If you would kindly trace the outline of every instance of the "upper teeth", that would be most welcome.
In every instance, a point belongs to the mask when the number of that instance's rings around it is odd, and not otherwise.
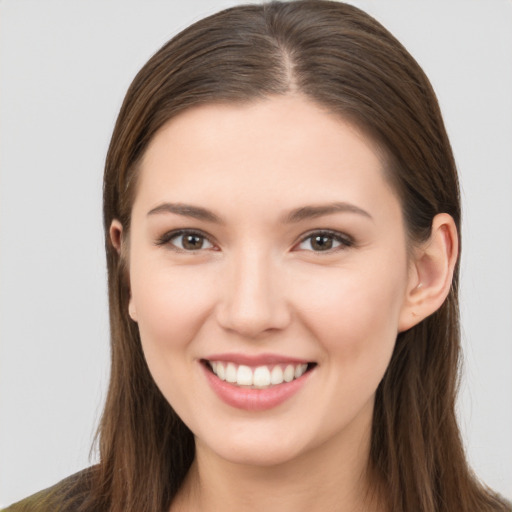
[[[276,365],[272,367],[266,366],[259,366],[254,368],[244,365],[237,365],[231,362],[228,363],[219,361],[208,361],[210,366],[215,374],[222,380],[241,386],[252,386],[258,388],[267,387],[271,385],[277,385],[285,382],[289,382],[303,375],[307,368],[308,364],[300,364]]]

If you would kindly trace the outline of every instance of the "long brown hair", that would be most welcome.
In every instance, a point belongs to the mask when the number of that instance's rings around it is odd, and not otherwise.
[[[433,216],[444,211],[452,216],[460,233],[460,204],[456,168],[435,94],[425,74],[403,46],[379,23],[355,7],[338,2],[318,0],[301,0],[235,7],[199,21],[173,38],[149,60],[132,82],[117,119],[106,161],[104,183],[104,221],[108,270],[111,334],[111,381],[98,435],[101,460],[91,476],[92,489],[83,507],[91,510],[151,512],[168,509],[194,458],[194,438],[155,385],[144,359],[137,326],[128,316],[129,285],[125,255],[119,255],[109,239],[109,228],[113,218],[121,221],[125,235],[129,234],[131,209],[136,191],[138,164],[150,140],[164,124],[186,108],[214,102],[245,102],[296,91],[360,127],[386,154],[386,172],[400,198],[411,244],[429,237]],[[448,298],[437,312],[398,337],[392,360],[376,394],[369,467],[381,477],[392,512],[473,512],[505,510],[505,504],[478,483],[467,466],[454,411],[459,359],[458,268]]]

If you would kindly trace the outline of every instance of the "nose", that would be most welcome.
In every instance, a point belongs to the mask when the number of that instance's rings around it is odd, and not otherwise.
[[[291,315],[283,284],[283,274],[269,255],[261,252],[248,251],[244,254],[234,256],[226,267],[219,293],[220,299],[217,310],[217,321],[225,329],[247,338],[256,338],[261,335],[272,331],[284,329],[290,323]]]

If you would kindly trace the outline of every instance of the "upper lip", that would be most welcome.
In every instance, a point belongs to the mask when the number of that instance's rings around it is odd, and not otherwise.
[[[313,362],[309,360],[284,355],[267,353],[255,355],[251,355],[235,353],[221,353],[219,354],[212,354],[202,359],[209,361],[216,361],[231,362],[239,365],[256,366],[278,364],[305,364]]]

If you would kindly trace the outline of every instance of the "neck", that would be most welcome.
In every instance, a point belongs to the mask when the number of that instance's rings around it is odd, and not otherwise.
[[[347,436],[341,436],[281,464],[258,466],[233,463],[218,456],[196,439],[196,457],[184,483],[171,508],[172,512],[193,511],[208,512],[218,510],[225,512],[237,511],[294,512],[375,512],[383,510],[376,505],[380,499],[374,491],[376,486],[368,471],[370,439],[370,426]]]

